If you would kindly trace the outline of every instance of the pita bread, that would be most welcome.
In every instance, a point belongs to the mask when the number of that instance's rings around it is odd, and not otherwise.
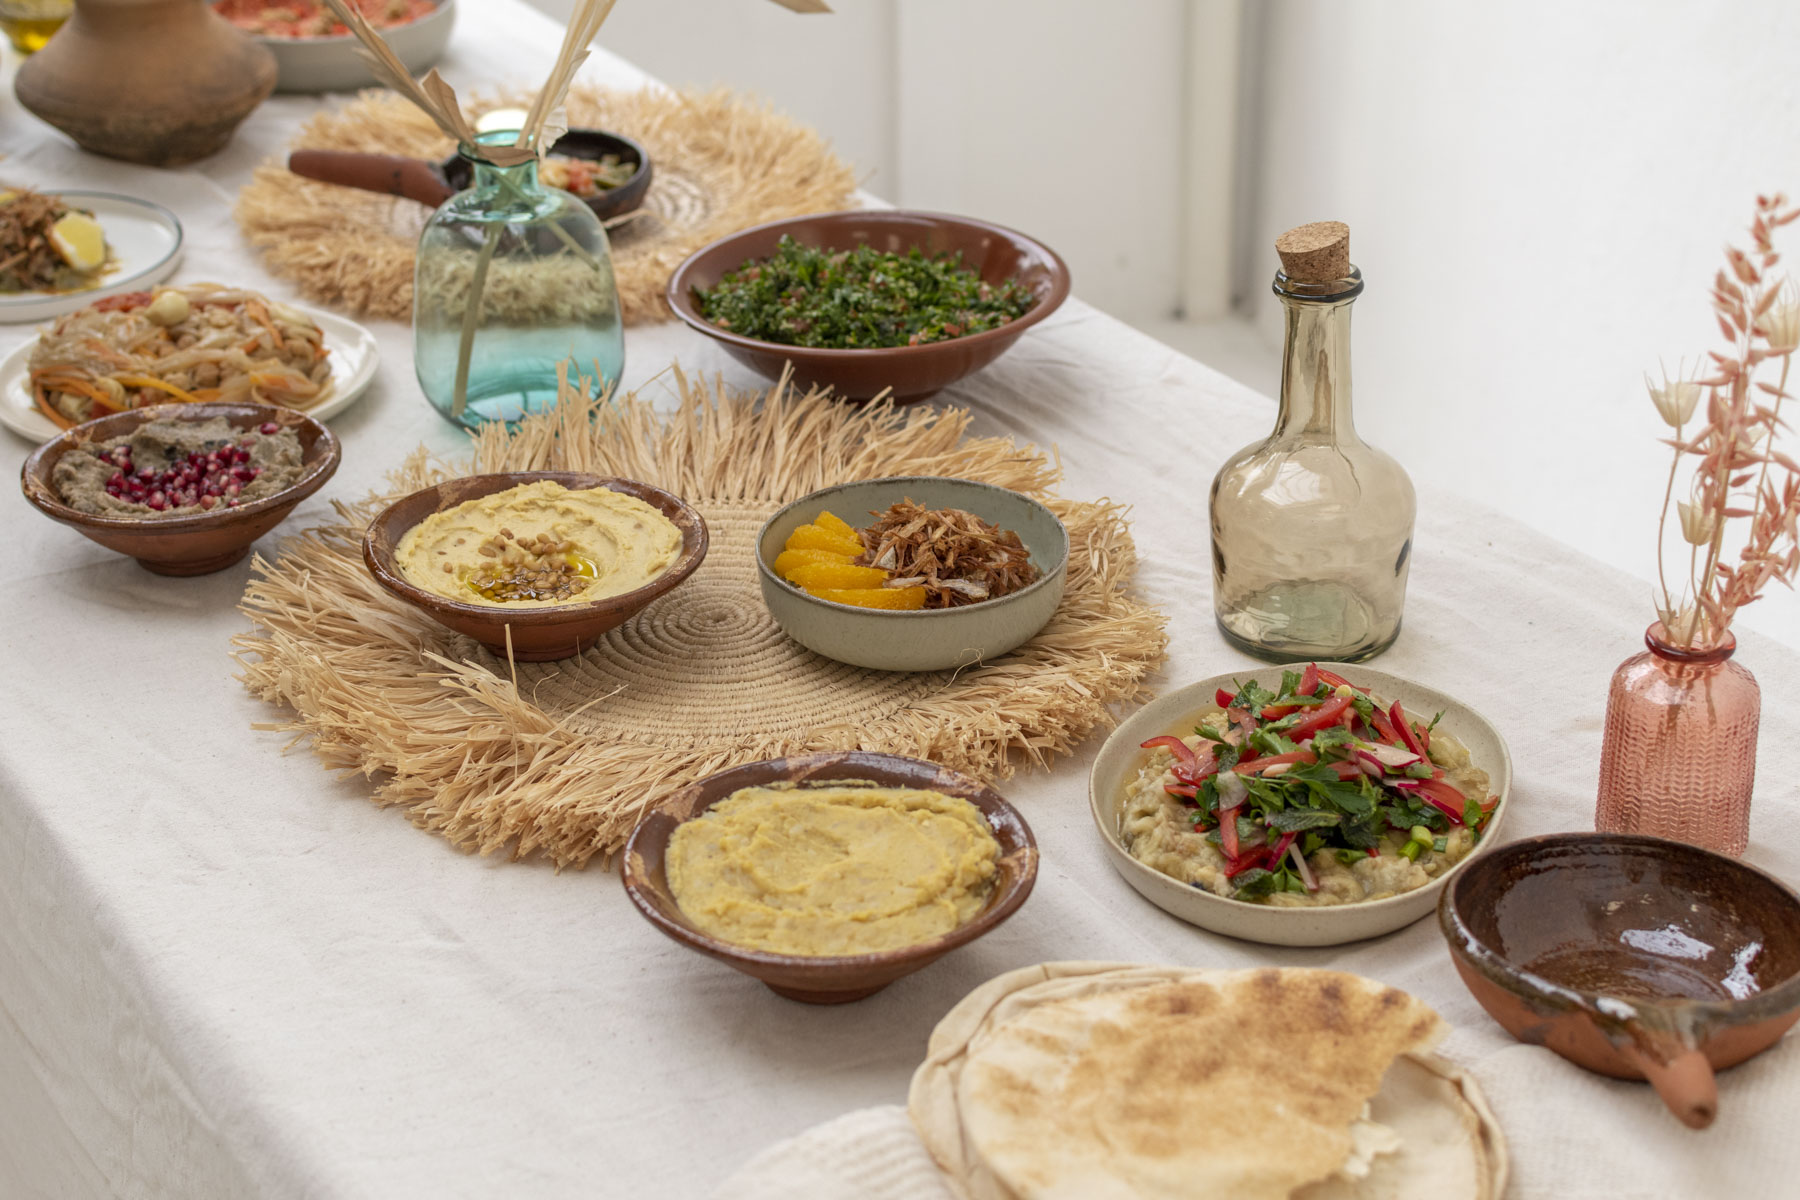
[[[973,992],[940,1022],[912,1086],[908,1108],[922,1139],[959,1194],[971,1200],[1148,1200],[1216,1195],[1251,1200],[1410,1200],[1416,1196],[1492,1200],[1504,1184],[1504,1150],[1485,1106],[1456,1069],[1428,1051],[1449,1029],[1433,1010],[1407,994],[1357,976],[1327,971],[1276,969],[1226,971],[1054,962],[1004,975]]]

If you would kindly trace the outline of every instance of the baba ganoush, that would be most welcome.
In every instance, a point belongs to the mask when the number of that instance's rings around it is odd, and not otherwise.
[[[967,923],[986,906],[996,880],[1000,847],[980,810],[966,800],[935,791],[848,781],[825,786],[778,784],[741,789],[675,830],[666,853],[666,874],[677,905],[704,933],[735,944],[782,954],[810,956],[856,955],[899,949],[930,941]]]
[[[1342,678],[1313,664],[1286,673],[1278,692],[1253,682],[1216,694],[1219,707],[1202,715],[1191,734],[1170,733],[1143,743],[1152,753],[1125,789],[1120,808],[1120,835],[1128,854],[1156,870],[1218,896],[1282,907],[1342,905],[1382,899],[1425,887],[1473,851],[1499,800],[1489,794],[1489,778],[1454,736],[1396,704],[1387,705]]]
[[[649,584],[675,562],[682,545],[682,531],[663,513],[639,498],[601,487],[574,490],[552,480],[539,480],[465,502],[425,518],[406,533],[397,546],[394,559],[409,583],[449,600],[508,608],[532,608],[590,601],[627,593]]]
[[[304,451],[294,427],[270,421],[255,429],[239,429],[221,415],[200,420],[178,417],[148,420],[123,436],[74,446],[57,459],[51,479],[62,502],[80,512],[101,516],[152,519],[168,516],[189,516],[218,508],[237,508],[273,496],[295,485],[304,471]]]

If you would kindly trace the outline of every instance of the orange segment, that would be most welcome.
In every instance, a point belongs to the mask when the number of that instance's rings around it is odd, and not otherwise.
[[[825,550],[854,557],[863,553],[863,547],[859,539],[829,530],[816,525],[809,524],[798,527],[790,536],[785,544],[786,550],[805,549]]]
[[[882,569],[841,563],[837,564],[814,564],[795,567],[783,575],[789,582],[810,588],[853,589],[869,589],[882,587],[890,574]]]
[[[830,531],[856,538],[856,531],[850,524],[828,511],[822,512],[815,518],[813,523]]]
[[[801,567],[823,565],[849,566],[852,562],[852,556],[823,550],[801,549],[787,549],[778,555],[772,565],[775,572],[784,578],[791,578],[791,572]]]
[[[912,611],[924,609],[927,590],[921,586],[903,588],[859,588],[849,589],[806,587],[805,591],[821,599],[847,605],[876,609]]]

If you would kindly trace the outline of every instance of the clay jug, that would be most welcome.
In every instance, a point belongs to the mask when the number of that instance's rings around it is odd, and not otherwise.
[[[220,150],[238,124],[274,89],[277,71],[273,54],[214,13],[206,0],[76,0],[72,17],[47,44],[19,67],[14,90],[22,105],[93,153],[154,166],[170,166],[199,159]]]

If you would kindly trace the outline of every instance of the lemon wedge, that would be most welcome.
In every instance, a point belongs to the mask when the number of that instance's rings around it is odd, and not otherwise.
[[[107,252],[104,233],[98,222],[86,214],[71,212],[56,221],[49,230],[48,238],[52,246],[68,265],[77,271],[88,272],[96,270],[106,262]]]

